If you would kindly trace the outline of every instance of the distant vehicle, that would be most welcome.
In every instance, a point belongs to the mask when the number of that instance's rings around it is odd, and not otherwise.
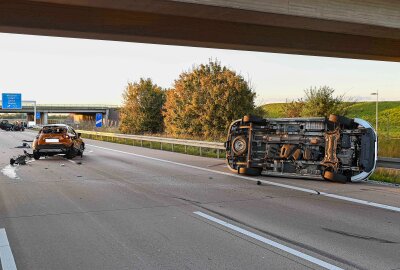
[[[53,156],[57,154],[65,154],[66,158],[71,159],[79,155],[82,157],[85,149],[85,145],[81,137],[81,133],[76,133],[71,127],[63,124],[56,124],[52,125],[47,125],[43,126],[34,140],[32,145],[34,158],[38,159],[43,156]]]
[[[25,129],[25,128],[22,122],[17,122],[13,124],[11,123],[7,120],[2,120],[0,123],[0,129],[8,131],[24,131]]]
[[[27,125],[26,123],[26,128],[30,129],[35,127],[36,125],[34,121],[28,121]]]
[[[8,122],[10,121],[6,120],[1,120],[0,125],[0,129],[8,131],[10,131],[14,129],[14,125]]]
[[[287,118],[265,119],[253,116],[246,116],[239,120],[234,121],[229,128],[227,140],[225,144],[228,167],[232,170],[241,174],[254,175],[264,174],[274,176],[326,179],[332,181],[345,182],[349,181],[358,182],[367,179],[375,170],[377,158],[377,134],[368,122],[359,118],[351,119],[341,116],[331,115],[327,118]]]
[[[17,122],[13,124],[13,129],[11,130],[18,131],[23,131],[25,130],[25,126],[23,122]]]

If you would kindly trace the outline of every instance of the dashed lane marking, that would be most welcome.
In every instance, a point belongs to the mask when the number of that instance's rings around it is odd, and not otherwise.
[[[214,217],[206,214],[202,212],[197,211],[193,213],[215,223],[247,236],[254,239],[285,252],[322,267],[326,269],[333,270],[344,270],[341,268],[321,260],[289,247],[279,243],[271,240],[259,235],[239,227]]]

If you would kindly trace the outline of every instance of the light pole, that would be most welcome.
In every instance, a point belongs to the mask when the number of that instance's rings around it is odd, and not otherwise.
[[[376,95],[376,131],[378,134],[378,90],[375,92],[371,93],[371,95]]]

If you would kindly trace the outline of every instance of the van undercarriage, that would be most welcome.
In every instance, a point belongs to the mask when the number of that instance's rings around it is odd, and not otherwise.
[[[372,173],[376,166],[377,146],[377,138],[375,132],[369,123],[361,119],[351,119],[341,116],[332,115],[328,118],[289,118],[265,119],[253,116],[246,116],[239,120],[233,122],[230,127],[226,144],[226,155],[228,166],[231,170],[248,175],[257,175],[261,174],[276,176],[314,178],[343,182],[351,181],[355,182],[365,180]]]

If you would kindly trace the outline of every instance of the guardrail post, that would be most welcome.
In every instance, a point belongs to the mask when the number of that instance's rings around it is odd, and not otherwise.
[[[202,155],[202,147],[199,147],[199,153],[201,157]]]
[[[186,155],[187,153],[187,145],[184,145],[185,151],[184,149]]]
[[[217,149],[217,157],[219,160],[220,156],[220,149]]]
[[[132,139],[132,145],[135,146],[135,140]]]
[[[172,144],[172,152],[174,152],[174,144]]]
[[[152,141],[150,141],[150,148],[152,148]]]
[[[160,149],[163,150],[163,146],[161,141],[160,144]]]
[[[143,140],[141,140],[141,147],[143,147]]]

